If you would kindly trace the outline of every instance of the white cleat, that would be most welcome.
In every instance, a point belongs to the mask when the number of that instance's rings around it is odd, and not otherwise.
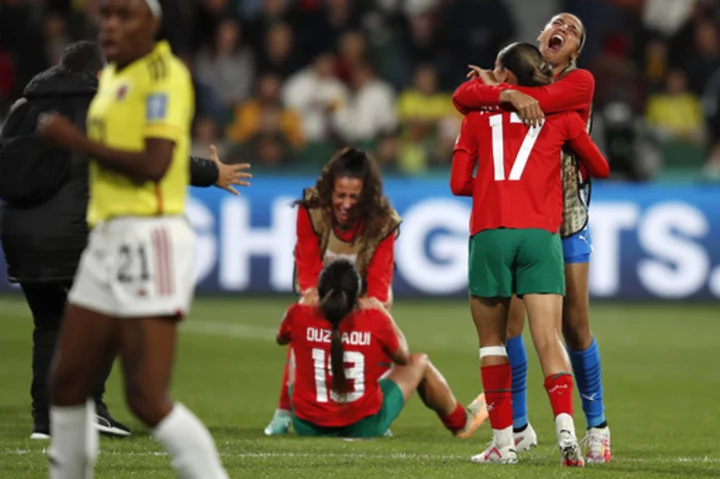
[[[582,442],[585,447],[585,452],[587,463],[606,463],[610,462],[612,456],[610,446],[610,431],[608,427],[602,428],[590,428]]]
[[[515,448],[517,452],[524,452],[528,451],[532,448],[537,447],[538,443],[537,435],[532,426],[528,423],[526,428],[521,432],[513,433],[515,444]]]
[[[577,438],[570,431],[562,430],[559,435],[558,447],[559,447],[561,455],[561,464],[565,467],[583,467],[585,463]]]
[[[471,461],[475,463],[509,464],[517,464],[518,462],[517,451],[511,446],[507,446],[498,448],[494,441],[493,441],[487,449],[482,453],[471,457]]]
[[[42,432],[33,432],[30,437],[31,440],[50,440],[50,435]]]
[[[264,429],[264,433],[266,436],[281,435],[288,433],[289,431],[292,420],[290,412],[285,410],[278,409],[274,414],[273,418],[268,426]]]

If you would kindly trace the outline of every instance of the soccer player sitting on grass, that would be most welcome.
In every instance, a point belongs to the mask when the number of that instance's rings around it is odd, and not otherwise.
[[[539,357],[555,421],[557,438],[563,466],[583,466],[584,462],[575,433],[573,417],[573,380],[561,340],[562,301],[565,290],[562,247],[559,233],[563,210],[563,195],[561,175],[561,149],[566,141],[576,151],[592,175],[604,177],[610,173],[607,162],[587,134],[585,124],[577,113],[571,112],[549,116],[537,126],[529,127],[523,124],[515,112],[472,112],[465,117],[453,156],[450,187],[455,196],[473,196],[469,258],[469,282],[471,310],[480,341],[481,374],[493,432],[493,442],[484,452],[471,458],[474,462],[509,464],[518,462],[514,440],[511,387],[511,369],[506,348],[507,326],[511,296],[516,295],[524,300],[529,314],[531,334]],[[546,85],[553,81],[553,69],[534,45],[516,42],[499,52],[494,73],[496,80],[527,86]]]
[[[394,245],[401,219],[383,194],[382,178],[378,167],[366,152],[351,147],[338,152],[324,167],[315,186],[304,190],[302,199],[297,201],[297,240],[295,251],[296,290],[302,294],[306,302],[316,303],[318,278],[324,264],[333,258],[346,258],[354,263],[363,281],[362,303],[367,298],[375,298],[389,310],[392,302],[392,282],[394,263]],[[288,383],[291,348],[288,348],[288,361],[285,367],[278,407],[272,420],[265,430],[266,435],[286,434],[291,424],[290,401]],[[391,360],[387,358],[382,361],[388,367]]]
[[[318,284],[318,305],[308,305],[302,300],[288,308],[277,333],[278,345],[293,344],[294,357],[290,370],[290,387],[293,427],[299,436],[382,437],[416,389],[424,405],[436,412],[445,427],[456,436],[469,437],[482,422],[474,420],[485,413],[483,400],[477,400],[467,408],[458,403],[442,375],[423,353],[410,354],[403,334],[385,308],[375,299],[359,303],[362,286],[360,274],[349,260],[339,259],[329,263],[321,272]],[[389,356],[395,365],[384,376],[381,364]]]
[[[584,440],[588,462],[605,463],[611,460],[610,431],[605,417],[600,352],[590,327],[589,306],[589,263],[592,245],[588,221],[590,179],[585,175],[572,152],[563,152],[563,178],[564,200],[563,221],[561,231],[567,290],[563,305],[563,332],[586,417],[587,435]],[[555,82],[547,86],[526,88],[522,86],[500,85],[485,72],[475,67],[470,75],[482,77],[465,83],[458,88],[453,96],[454,105],[464,113],[510,104],[524,121],[538,119],[545,113],[576,111],[589,128],[595,81],[591,72],[575,67],[586,39],[586,30],[579,18],[571,14],[561,13],[551,19],[538,37],[539,47],[545,59],[552,65]],[[511,302],[508,329],[507,352],[512,369],[513,409],[515,440],[519,452],[537,445],[537,436],[528,420],[526,400],[527,374],[527,358],[522,338],[525,323],[526,311],[522,301],[514,296]]]

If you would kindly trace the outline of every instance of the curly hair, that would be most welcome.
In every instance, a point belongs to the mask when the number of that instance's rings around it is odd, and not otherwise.
[[[374,237],[380,233],[391,216],[392,208],[387,198],[383,194],[383,186],[381,174],[377,165],[367,152],[353,148],[346,148],[336,153],[324,167],[316,183],[317,196],[298,200],[293,203],[309,209],[320,208],[328,215],[332,215],[332,196],[336,179],[341,178],[355,178],[363,181],[363,189],[357,204],[352,209],[353,219],[362,221],[364,226],[364,235]]]

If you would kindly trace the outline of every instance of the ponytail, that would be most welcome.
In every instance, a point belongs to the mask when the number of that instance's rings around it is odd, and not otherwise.
[[[352,311],[355,304],[348,301],[348,296],[343,290],[332,288],[321,300],[319,306],[326,320],[330,323],[332,328],[331,339],[331,347],[330,354],[332,378],[332,391],[344,398],[348,391],[348,385],[345,372],[344,361],[344,349],[341,337],[338,328],[341,321]]]

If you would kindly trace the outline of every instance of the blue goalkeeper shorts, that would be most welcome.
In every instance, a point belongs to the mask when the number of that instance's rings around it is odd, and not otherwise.
[[[588,263],[590,260],[590,256],[593,250],[592,241],[589,228],[587,225],[583,230],[573,235],[562,240],[563,254],[565,263]]]

